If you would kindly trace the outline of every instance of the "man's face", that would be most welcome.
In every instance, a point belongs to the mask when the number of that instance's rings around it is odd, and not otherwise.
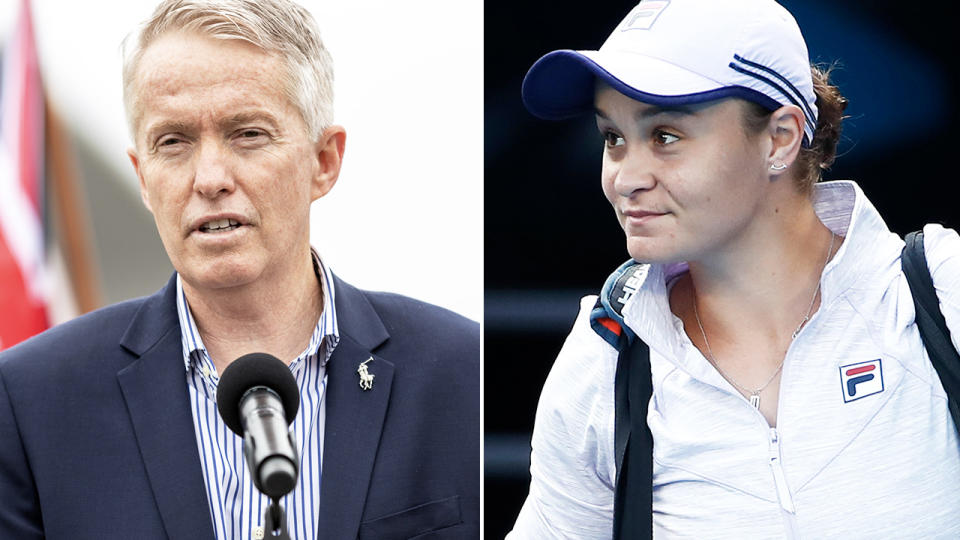
[[[284,70],[280,59],[242,41],[214,39],[190,33],[174,32],[157,38],[144,52],[135,79],[136,104],[135,147],[129,153],[140,180],[142,198],[155,219],[163,243],[174,267],[189,285],[196,288],[219,289],[246,285],[262,280],[282,280],[287,271],[309,250],[309,203],[328,192],[337,178],[344,141],[343,128],[330,128],[317,140],[309,136],[301,115],[283,94]]]

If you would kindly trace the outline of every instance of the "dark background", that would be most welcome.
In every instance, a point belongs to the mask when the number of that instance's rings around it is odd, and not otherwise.
[[[554,49],[597,49],[636,2],[583,2],[572,4],[544,1],[507,2],[487,0],[485,8],[485,536],[500,539],[511,528],[528,489],[529,437],[541,386],[577,312],[580,296],[597,293],[608,274],[627,258],[623,234],[599,186],[601,144],[592,117],[560,122],[540,121],[526,112],[519,97],[522,77],[537,58]],[[839,62],[833,78],[850,102],[837,161],[824,179],[856,179],[894,232],[903,234],[934,221],[956,229],[960,223],[954,186],[957,167],[958,41],[954,20],[939,3],[870,2],[793,0],[780,2],[797,17],[814,63]]]

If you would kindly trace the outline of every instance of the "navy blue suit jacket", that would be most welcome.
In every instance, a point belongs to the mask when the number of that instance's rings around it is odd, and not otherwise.
[[[63,324],[0,354],[0,537],[14,539],[208,539],[214,536],[189,405],[175,301],[174,280],[153,296],[114,305]],[[446,310],[397,295],[362,291],[336,279],[336,305],[341,340],[328,364],[327,404],[319,523],[319,539],[479,539],[480,428],[479,423],[479,325]],[[357,366],[371,356],[375,383],[369,392],[359,388]]]

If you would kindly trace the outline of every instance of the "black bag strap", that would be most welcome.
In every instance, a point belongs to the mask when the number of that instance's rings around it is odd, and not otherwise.
[[[621,471],[625,456],[627,444],[631,430],[628,395],[630,364],[630,355],[634,347],[628,347],[619,353],[615,379],[615,453],[616,475],[616,485],[620,484]],[[636,344],[637,348],[641,346]]]
[[[652,393],[652,382],[648,345],[637,338],[619,353],[615,382],[615,453],[617,461],[617,474],[614,507],[613,540],[652,539],[652,529],[653,438],[646,421],[648,408]]]
[[[901,264],[913,297],[916,313],[916,322],[925,347],[933,365],[937,372],[948,398],[948,407],[956,427],[960,430],[960,409],[957,402],[960,397],[960,355],[952,344],[950,332],[940,308],[940,305],[925,256],[922,230],[907,234],[901,257]]]

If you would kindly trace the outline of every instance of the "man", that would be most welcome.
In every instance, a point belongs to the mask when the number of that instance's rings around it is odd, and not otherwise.
[[[215,409],[217,377],[236,358],[250,352],[267,352],[289,363],[299,387],[302,406],[292,425],[302,458],[297,488],[283,500],[291,538],[479,538],[479,325],[444,310],[403,297],[357,290],[334,276],[309,246],[309,206],[336,184],[343,155],[346,131],[332,123],[332,64],[308,12],[286,0],[240,1],[165,0],[127,51],[124,73],[125,102],[135,144],[128,154],[139,179],[143,201],[152,214],[176,274],[156,295],[116,305],[64,324],[0,355],[0,531],[9,538],[262,538],[266,499],[254,489],[242,458],[242,441],[226,429]]]

